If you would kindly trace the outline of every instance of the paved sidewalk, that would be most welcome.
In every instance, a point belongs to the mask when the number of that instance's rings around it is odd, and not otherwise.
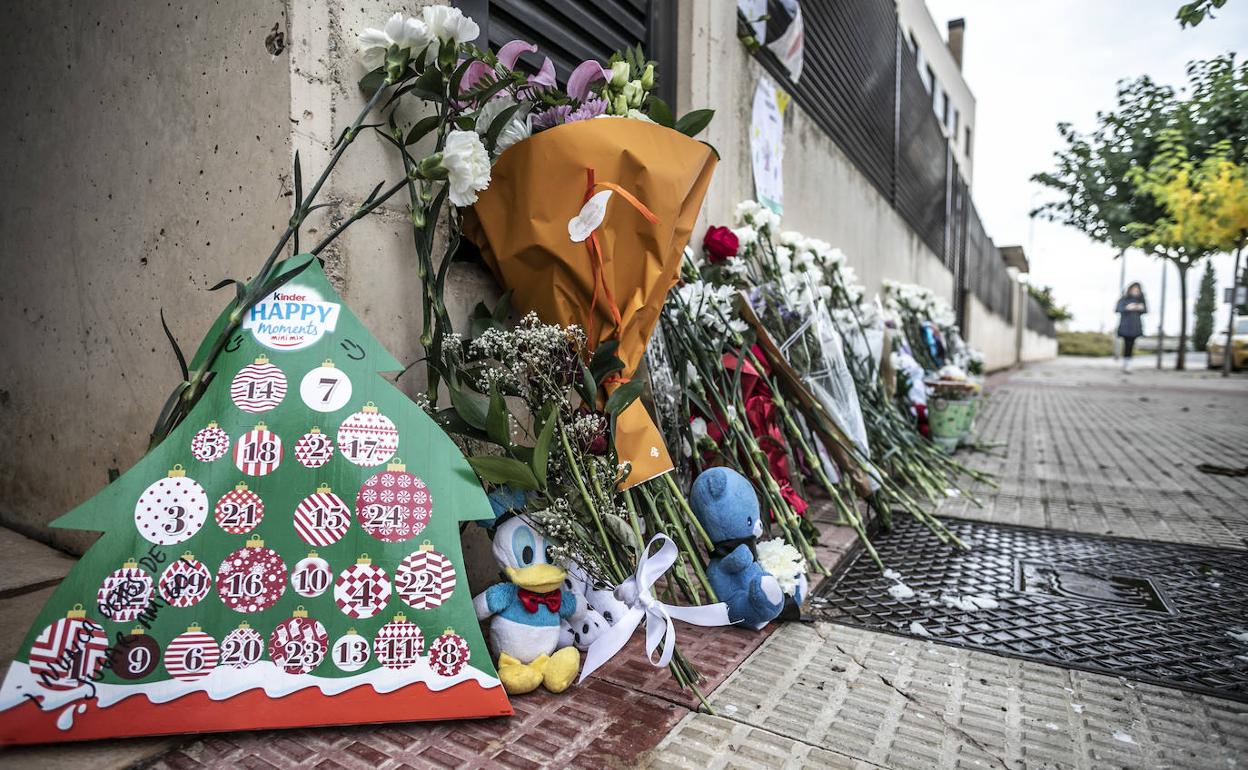
[[[648,760],[651,768],[1107,768],[1248,768],[1248,704],[1059,667],[827,623],[782,626],[710,699],[718,715],[686,715]],[[977,430],[982,443],[1001,445],[987,452],[960,453],[966,463],[998,474],[1001,488],[976,487],[982,507],[953,498],[941,509],[944,515],[1011,524],[1248,550],[1248,479],[1206,475],[1194,469],[1200,462],[1236,467],[1248,466],[1248,376],[1223,379],[1202,369],[1181,373],[1141,367],[1124,376],[1111,361],[1061,359],[997,377]]]

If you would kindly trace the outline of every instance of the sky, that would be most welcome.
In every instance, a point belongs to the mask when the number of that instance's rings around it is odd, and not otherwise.
[[[1095,127],[1096,112],[1116,106],[1116,81],[1144,74],[1176,88],[1186,83],[1185,63],[1248,47],[1248,0],[1233,0],[1198,27],[1181,30],[1173,15],[1183,0],[927,0],[928,9],[941,31],[952,18],[966,18],[963,72],[977,100],[972,195],[986,229],[997,245],[1023,244],[1030,261],[1032,282],[1053,287],[1056,299],[1073,310],[1072,330],[1113,331],[1117,321],[1112,309],[1119,294],[1120,266],[1111,247],[1095,243],[1070,227],[1029,217],[1028,212],[1052,195],[1029,180],[1032,174],[1053,168],[1053,153],[1062,147],[1055,125],[1065,121],[1084,131]],[[1156,333],[1161,299],[1162,263],[1133,250],[1127,254],[1126,280],[1141,282],[1152,312],[1145,318],[1146,333]],[[1165,321],[1167,334],[1177,334],[1179,323],[1177,270],[1169,266]],[[1218,327],[1226,322],[1221,290],[1231,285],[1233,254],[1213,258],[1218,281]],[[1189,314],[1204,270],[1203,264],[1189,271]]]

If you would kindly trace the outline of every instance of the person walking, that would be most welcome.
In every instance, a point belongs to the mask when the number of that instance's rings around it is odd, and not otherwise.
[[[1116,311],[1120,316],[1117,333],[1123,342],[1123,358],[1122,367],[1124,373],[1130,373],[1130,366],[1135,342],[1138,337],[1142,335],[1142,317],[1148,310],[1141,286],[1138,282],[1133,282],[1128,287],[1125,294],[1119,300],[1116,307]]]

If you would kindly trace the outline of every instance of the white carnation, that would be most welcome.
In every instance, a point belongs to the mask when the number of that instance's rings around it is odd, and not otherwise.
[[[479,192],[487,188],[490,181],[490,160],[481,139],[475,131],[454,130],[449,133],[443,151],[442,165],[449,173],[448,180],[449,198],[454,205],[462,207],[475,203]]]
[[[792,595],[805,571],[805,563],[797,549],[780,538],[757,542],[757,561],[761,567],[775,578],[784,593]]]
[[[400,49],[409,49],[411,58],[418,58],[433,39],[426,24],[419,19],[405,17],[400,13],[394,13],[381,29],[366,28],[358,37],[361,48],[361,57],[364,64],[371,71],[384,65],[387,52],[391,45],[396,45]]]
[[[442,41],[453,41],[457,44],[470,42],[477,39],[480,34],[480,28],[470,17],[466,16],[457,8],[446,5],[432,5],[424,7],[422,14],[425,24],[432,35]]]

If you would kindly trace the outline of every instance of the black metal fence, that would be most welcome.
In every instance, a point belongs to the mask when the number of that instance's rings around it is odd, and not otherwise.
[[[998,248],[985,233],[967,186],[956,166],[952,150],[932,109],[932,97],[918,72],[917,55],[901,37],[893,0],[808,0],[801,5],[805,31],[804,65],[800,82],[793,83],[776,57],[763,47],[757,58],[882,194],[954,275],[956,291],[952,301],[960,321],[965,322],[965,296],[969,292],[996,314],[1012,319],[1014,286]],[[770,30],[784,28],[786,12],[778,0],[769,0]]]
[[[1056,337],[1055,321],[1048,314],[1044,306],[1033,296],[1026,294],[1026,327],[1032,331],[1050,337]]]

